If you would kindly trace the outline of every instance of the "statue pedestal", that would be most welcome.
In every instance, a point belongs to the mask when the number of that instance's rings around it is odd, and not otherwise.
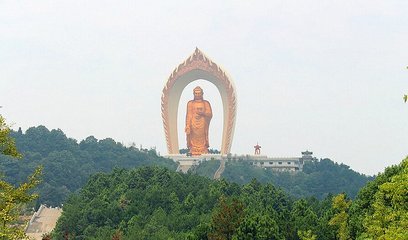
[[[227,155],[215,154],[204,154],[197,156],[188,156],[185,154],[170,154],[165,156],[166,157],[171,159],[179,164],[177,171],[185,173],[193,166],[198,165],[202,162],[204,161],[215,160],[223,160],[227,159]]]
[[[312,156],[313,153],[308,151],[302,152],[302,157],[269,157],[265,155],[255,155],[249,154],[245,155],[229,154],[225,155],[217,154],[203,154],[199,156],[188,156],[185,154],[171,154],[164,157],[166,157],[180,164],[179,165],[177,171],[185,173],[193,166],[198,165],[203,162],[211,160],[230,161],[245,161],[250,163],[251,165],[263,168],[267,168],[278,171],[283,171],[292,172],[303,171],[304,162],[318,160]]]

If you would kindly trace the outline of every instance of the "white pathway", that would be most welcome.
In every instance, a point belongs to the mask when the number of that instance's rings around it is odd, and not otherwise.
[[[216,172],[215,173],[213,179],[217,179],[217,180],[221,178],[221,176],[225,169],[225,160],[220,160],[220,165]]]

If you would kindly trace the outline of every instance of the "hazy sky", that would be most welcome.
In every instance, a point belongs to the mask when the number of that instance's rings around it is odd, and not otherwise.
[[[156,146],[161,155],[166,154],[160,107],[161,90],[173,69],[190,55],[197,47],[230,74],[237,88],[238,106],[235,134],[231,152],[239,154],[253,153],[253,147],[258,141],[262,148],[262,153],[271,156],[300,156],[300,152],[307,149],[313,151],[315,156],[341,162],[362,173],[375,174],[389,165],[398,163],[408,154],[408,104],[403,103],[402,97],[408,90],[408,1],[377,0],[357,1],[236,1],[136,1],[0,0],[0,106],[0,112],[14,128],[44,125],[49,129],[60,128],[70,137],[80,140],[92,135],[99,139],[110,137],[126,144],[133,142],[148,147]],[[213,148],[220,148],[222,113],[220,96],[215,87],[203,79],[189,85],[182,97],[178,121],[184,121],[186,101],[192,98],[192,88],[199,84],[204,88],[205,98],[211,102],[214,115],[210,131],[210,143]],[[180,144],[184,145],[184,135],[180,132]]]

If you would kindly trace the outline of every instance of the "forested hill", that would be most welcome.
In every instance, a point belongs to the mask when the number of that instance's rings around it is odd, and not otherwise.
[[[282,190],[270,184],[261,184],[255,180],[243,186],[228,182],[224,180],[216,181],[193,174],[183,174],[156,167],[143,167],[138,169],[128,170],[115,170],[109,174],[95,174],[79,193],[74,195],[64,204],[63,213],[54,232],[54,239],[63,239],[65,235],[72,239],[127,239],[131,240],[142,239],[298,239],[298,231],[312,230],[320,239],[335,239],[336,232],[334,227],[328,225],[328,221],[333,215],[331,208],[331,197],[321,202],[314,199],[303,199],[295,201]]]
[[[313,196],[321,199],[325,198],[328,194],[336,194],[344,192],[351,198],[355,198],[359,190],[369,181],[375,178],[367,176],[354,171],[344,164],[338,164],[328,159],[309,161],[305,163],[303,172],[292,173],[288,172],[277,172],[270,169],[254,166],[245,161],[231,161],[226,163],[226,167],[221,178],[240,184],[246,184],[255,178],[262,183],[272,183],[277,186],[281,187],[288,193],[297,197]],[[213,176],[219,165],[219,161],[209,161],[200,165],[193,171],[200,175],[209,177]]]
[[[11,131],[11,136],[16,140],[17,148],[25,156],[21,161],[0,155],[0,173],[4,173],[7,181],[14,183],[23,182],[27,176],[31,174],[36,166],[43,165],[44,169],[43,181],[38,187],[40,198],[37,202],[57,206],[64,202],[69,194],[78,190],[85,184],[91,175],[100,172],[109,172],[116,167],[121,168],[131,168],[149,165],[164,166],[172,170],[176,170],[177,164],[170,160],[157,156],[155,149],[140,149],[133,147],[126,147],[110,138],[99,140],[92,136],[86,138],[78,143],[76,139],[68,138],[61,129],[48,130],[44,125],[30,128],[24,132],[20,131]],[[352,171],[348,166],[341,164],[336,164],[327,159],[319,161],[306,163],[304,171],[296,174],[284,173],[277,173],[266,169],[258,168],[241,161],[233,162],[228,162],[222,178],[235,183],[244,184],[255,178],[262,183],[271,183],[282,188],[290,194],[297,197],[312,196],[322,199],[330,193],[334,194],[344,192],[353,199],[360,188],[371,178]],[[194,171],[198,174],[212,177],[219,165],[219,161],[210,161],[202,164]]]
[[[94,175],[79,193],[71,196],[64,206],[63,213],[54,232],[55,239],[91,239],[105,240],[114,239],[130,240],[139,239],[286,239],[290,240],[309,239],[408,239],[408,157],[399,165],[388,168],[374,180],[362,188],[353,202],[342,193],[334,197],[330,195],[320,201],[315,198],[306,198],[296,199],[270,183],[262,184],[255,180],[243,185],[239,185],[225,180],[217,181],[191,174],[183,174],[157,167],[145,167],[129,170],[117,169],[108,174],[103,173]]]
[[[92,136],[90,136],[78,143],[75,139],[69,138],[60,129],[49,130],[43,126],[29,128],[24,134],[21,130],[11,132],[11,136],[15,139],[18,150],[25,156],[20,161],[0,154],[0,173],[4,173],[6,180],[12,183],[16,183],[24,181],[27,176],[31,174],[36,166],[41,165],[44,167],[43,173],[43,182],[37,187],[40,195],[38,202],[55,206],[59,205],[64,202],[69,194],[78,190],[86,183],[91,175],[98,172],[108,172],[116,167],[123,168],[132,168],[147,165],[155,165],[164,166],[170,169],[175,170],[177,166],[173,161],[157,156],[155,149],[138,149],[134,147],[126,147],[110,138],[99,140]]]

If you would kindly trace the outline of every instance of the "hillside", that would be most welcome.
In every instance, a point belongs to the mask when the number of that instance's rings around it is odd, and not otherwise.
[[[354,201],[350,199],[355,188],[369,177],[353,172],[348,166],[335,163],[328,159],[310,162],[305,165],[304,172],[296,173],[278,173],[265,169],[253,167],[242,161],[229,161],[222,180],[216,181],[208,178],[218,165],[217,161],[210,161],[192,170],[198,174],[175,173],[176,164],[157,155],[153,149],[138,149],[134,147],[125,147],[111,139],[98,140],[91,136],[80,142],[66,137],[62,130],[50,130],[41,126],[28,129],[25,133],[19,131],[11,133],[25,157],[20,161],[0,155],[0,171],[11,181],[18,182],[40,164],[44,166],[44,181],[38,188],[41,202],[52,204],[64,203],[63,213],[53,234],[53,239],[154,239],[334,239],[408,239],[408,233],[408,157],[398,165],[389,167],[381,174],[360,189]],[[334,197],[330,193],[341,189],[349,195],[339,194]],[[288,189],[288,193],[270,182]],[[322,199],[306,196],[314,195]]]
[[[218,239],[390,239],[407,239],[408,220],[408,159],[404,159],[400,165],[388,168],[373,181],[363,187],[353,202],[342,193],[334,197],[330,195],[320,201],[315,198],[294,199],[280,189],[270,184],[262,184],[255,180],[241,186],[224,180],[218,181],[192,174],[184,174],[157,167],[146,167],[130,170],[115,170],[109,174],[101,173],[93,176],[80,192],[70,197],[64,207],[64,211],[54,233],[55,239],[63,239],[63,235],[72,238],[79,237],[83,239]]]
[[[6,176],[6,180],[12,183],[18,183],[24,181],[27,176],[31,174],[36,166],[43,165],[44,169],[43,181],[37,188],[40,196],[38,200],[39,203],[57,206],[61,204],[66,200],[67,196],[81,188],[88,180],[91,175],[100,172],[109,172],[116,168],[131,168],[149,165],[155,165],[162,166],[175,170],[177,166],[174,162],[156,155],[155,149],[138,149],[134,147],[126,147],[110,138],[99,140],[92,136],[90,136],[78,143],[75,139],[69,138],[60,129],[49,130],[43,126],[29,128],[24,134],[22,131],[11,132],[11,137],[15,139],[18,150],[25,156],[20,160],[13,159],[0,154],[0,172]]]
[[[292,173],[286,172],[278,172],[254,166],[244,161],[230,161],[226,163],[226,168],[221,178],[243,185],[255,178],[262,183],[272,183],[277,186],[281,187],[287,192],[294,196],[298,197],[313,196],[323,200],[329,193],[336,194],[343,192],[347,194],[350,198],[355,198],[360,188],[364,186],[369,181],[373,179],[373,177],[363,175],[352,170],[347,165],[335,163],[329,159],[323,159],[305,163],[303,172]],[[219,161],[213,161],[204,162],[192,171],[200,175],[209,177],[214,175],[215,171],[219,165]]]
[[[18,149],[25,157],[21,160],[11,159],[2,155],[0,159],[0,172],[4,173],[7,181],[14,183],[22,182],[39,164],[44,166],[43,182],[37,188],[40,195],[38,202],[54,206],[60,205],[66,200],[67,196],[81,188],[87,181],[91,175],[100,172],[109,172],[116,167],[121,168],[131,168],[149,165],[164,166],[173,170],[177,169],[177,164],[157,155],[154,149],[140,149],[133,147],[126,147],[110,138],[99,140],[91,135],[78,143],[77,140],[67,137],[61,129],[48,130],[45,126],[30,127],[26,132],[18,131],[11,132],[11,136],[15,139]],[[360,187],[372,178],[360,174],[353,171],[346,165],[334,163],[329,159],[306,163],[303,173],[292,174],[286,173],[279,173],[251,166],[241,161],[227,163],[225,172],[221,176],[225,179],[242,185],[249,182],[254,178],[263,183],[269,182],[281,187],[290,194],[297,197],[312,196],[322,199],[330,193],[334,194],[344,192],[354,199]],[[211,178],[219,165],[219,161],[208,161],[197,167],[193,172]]]
[[[111,239],[114,235],[124,239],[205,239],[209,238],[214,239],[248,239],[297,239],[297,230],[318,232],[319,239],[333,239],[335,235],[335,230],[326,223],[332,214],[330,199],[320,202],[315,199],[294,200],[281,190],[270,184],[264,185],[254,181],[242,186],[222,180],[216,181],[193,174],[184,174],[157,167],[143,167],[138,169],[128,170],[115,170],[109,174],[102,173],[93,176],[80,192],[72,196],[64,205],[64,211],[55,231],[55,239],[62,239],[64,235],[86,239]]]
[[[146,167],[130,170],[116,169],[111,174],[101,173],[93,176],[80,192],[70,197],[64,207],[64,211],[54,233],[55,239],[62,239],[64,235],[73,238],[78,237],[86,239],[221,239],[393,239],[407,239],[408,217],[408,158],[399,165],[388,168],[373,181],[363,187],[354,202],[341,193],[334,197],[330,194],[322,200],[311,198],[296,199],[270,183],[262,184],[255,180],[242,185],[222,180],[218,181],[192,174],[184,174],[157,167]]]

